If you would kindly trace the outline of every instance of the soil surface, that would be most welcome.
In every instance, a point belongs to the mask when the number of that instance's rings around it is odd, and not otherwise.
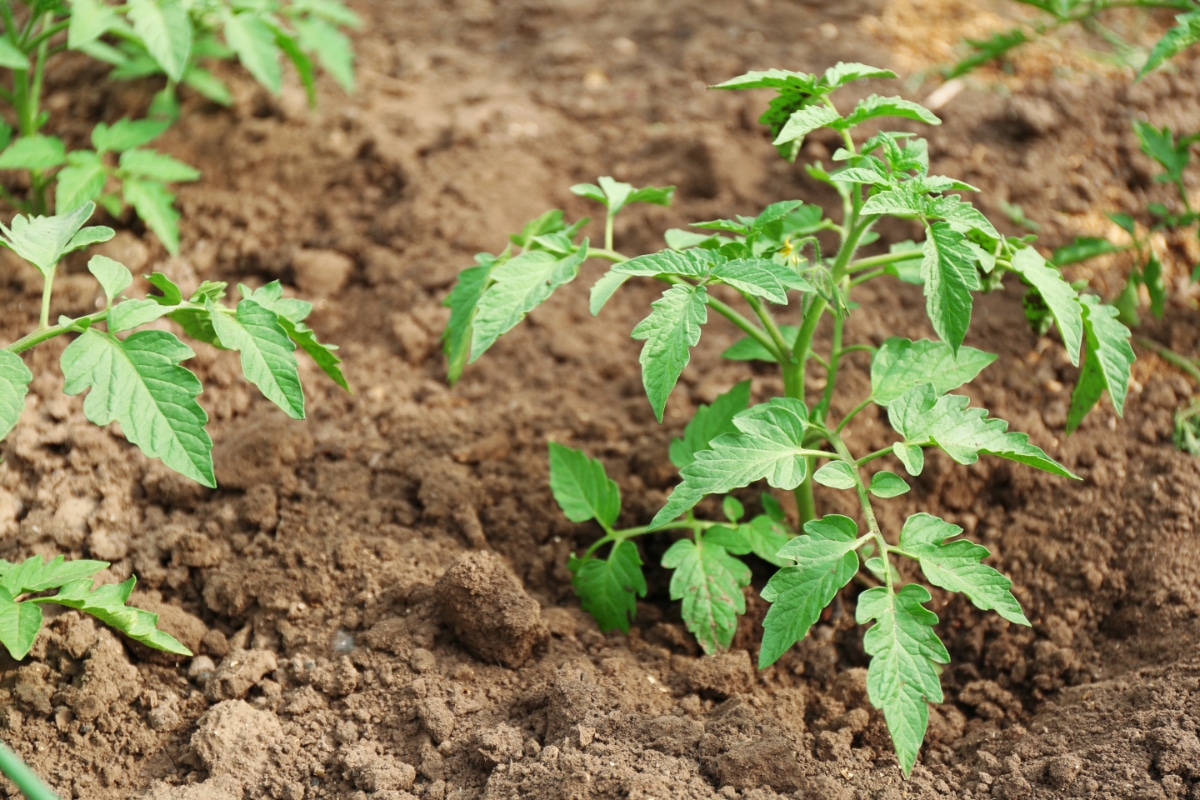
[[[1001,356],[967,392],[1084,478],[1073,483],[990,458],[966,469],[934,457],[911,493],[884,505],[887,530],[917,509],[943,515],[990,549],[1034,625],[1022,629],[939,592],[933,604],[953,659],[916,771],[903,781],[881,718],[865,700],[865,661],[849,588],[808,638],[764,672],[755,670],[765,567],[746,594],[750,609],[728,654],[701,659],[657,565],[670,537],[643,542],[651,589],[628,636],[601,633],[575,600],[564,564],[599,532],[563,519],[548,491],[546,441],[561,441],[601,459],[625,497],[622,525],[648,522],[676,480],[665,454],[693,410],[745,376],[745,366],[718,359],[735,331],[713,322],[669,403],[665,425],[657,425],[641,388],[631,328],[646,312],[655,287],[630,284],[596,320],[586,312],[590,275],[565,288],[448,387],[439,342],[446,293],[475,252],[502,250],[508,233],[548,208],[595,214],[566,188],[605,174],[640,185],[677,185],[673,208],[631,209],[618,223],[617,245],[630,254],[660,248],[663,228],[756,211],[777,199],[829,199],[774,153],[756,120],[765,98],[704,89],[749,69],[821,70],[839,60],[863,61],[914,75],[950,58],[959,36],[982,36],[1002,25],[1010,6],[975,2],[587,0],[359,0],[359,91],[347,97],[326,80],[314,111],[295,82],[275,99],[231,68],[237,103],[227,110],[187,97],[184,120],[161,140],[163,149],[203,170],[203,182],[180,188],[183,254],[173,259],[131,219],[103,250],[141,274],[159,269],[187,287],[207,278],[258,285],[279,277],[289,292],[316,302],[312,328],[341,347],[352,395],[305,366],[310,419],[294,423],[248,389],[233,356],[197,346],[221,489],[208,491],[179,478],[83,416],[80,400],[63,396],[56,341],[27,356],[36,377],[23,419],[4,444],[0,480],[0,558],[59,553],[111,561],[106,581],[137,575],[136,600],[198,655],[183,662],[139,648],[73,611],[53,616],[25,662],[0,661],[0,735],[65,797],[213,800],[232,798],[820,798],[1200,798],[1200,463],[1172,448],[1172,411],[1196,389],[1152,355],[1140,358],[1123,420],[1104,402],[1069,439],[1062,431],[1076,373],[1056,340],[1029,332],[1016,288],[980,299],[969,342]],[[1169,199],[1129,129],[1135,115],[1180,131],[1200,131],[1200,62],[1132,83],[1132,72],[1077,56],[1087,41],[1054,41],[946,88],[938,80],[876,83],[871,90],[933,101],[945,124],[929,131],[934,169],[983,188],[977,204],[1001,223],[1010,203],[1041,224],[1042,245],[1109,231],[1103,214]],[[156,85],[105,83],[101,73],[67,66],[51,76],[49,106],[81,140],[94,122],[142,112]],[[885,284],[863,293],[848,337],[876,344],[889,335],[930,336],[919,291]],[[1200,318],[1181,281],[1198,258],[1195,241],[1163,241],[1175,302],[1142,332],[1185,353],[1197,353]],[[40,280],[7,258],[1,337],[8,342],[36,322]],[[79,263],[60,276],[57,315],[92,310],[99,291]],[[1107,297],[1119,290],[1123,264],[1115,258],[1089,274]],[[864,451],[891,441],[882,419],[866,420],[856,436]],[[800,158],[828,158],[837,141],[816,134]],[[767,371],[754,373],[756,398],[781,389]],[[827,511],[854,512],[832,492],[817,497]],[[849,386],[865,386],[865,360],[848,366]]]

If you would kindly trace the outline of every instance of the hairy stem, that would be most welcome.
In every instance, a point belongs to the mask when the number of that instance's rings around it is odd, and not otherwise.
[[[852,467],[855,484],[855,488],[869,533],[874,540],[879,554],[885,561],[884,575],[886,588],[889,593],[894,593],[890,564],[886,563],[889,550],[889,544],[883,536],[873,509],[867,487],[862,478],[859,463],[852,455],[839,434],[834,433],[829,436],[829,440],[840,457]]]

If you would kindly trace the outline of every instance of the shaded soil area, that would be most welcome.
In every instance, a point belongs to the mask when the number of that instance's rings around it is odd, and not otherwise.
[[[567,187],[606,174],[639,185],[677,185],[673,208],[630,209],[617,224],[617,245],[630,254],[659,248],[663,228],[756,211],[781,198],[830,199],[775,155],[756,121],[764,98],[704,90],[749,69],[820,70],[841,59],[913,71],[931,66],[906,41],[946,44],[998,25],[1007,7],[975,3],[571,0],[358,2],[359,91],[348,98],[327,84],[313,112],[296,84],[274,99],[231,70],[237,101],[229,110],[188,98],[186,118],[161,141],[165,150],[203,170],[203,182],[179,189],[184,250],[172,259],[133,222],[101,249],[140,274],[160,269],[187,289],[208,278],[258,285],[274,279],[317,305],[311,326],[341,347],[352,395],[305,367],[310,419],[293,423],[248,389],[232,356],[199,345],[191,366],[203,375],[220,490],[192,485],[85,420],[79,399],[64,397],[54,342],[26,357],[36,376],[23,418],[4,444],[0,476],[0,557],[60,554],[111,561],[106,580],[138,575],[137,601],[198,655],[182,662],[137,647],[73,611],[54,616],[24,663],[0,659],[0,735],[65,797],[212,800],[231,798],[820,798],[1200,798],[1200,464],[1172,448],[1172,412],[1195,388],[1152,356],[1140,358],[1123,420],[1105,403],[1068,439],[1062,432],[1076,373],[1056,341],[1029,332],[1016,288],[980,299],[968,343],[1001,354],[968,393],[1084,478],[1072,483],[989,458],[967,469],[934,456],[911,493],[882,506],[887,531],[918,509],[942,515],[989,548],[1034,625],[1020,629],[941,592],[933,599],[952,658],[917,769],[902,781],[882,719],[865,698],[865,659],[848,589],[807,639],[764,672],[755,670],[766,568],[758,570],[732,651],[704,659],[683,626],[658,562],[671,537],[644,541],[650,589],[629,636],[601,633],[575,600],[565,562],[599,533],[563,519],[547,488],[547,441],[579,447],[602,461],[626,498],[621,524],[647,523],[677,480],[665,454],[693,410],[746,376],[744,366],[718,358],[736,331],[712,322],[658,425],[643,394],[631,330],[655,296],[654,286],[630,285],[595,320],[586,311],[595,263],[448,387],[439,342],[446,293],[475,252],[501,250],[506,234],[548,208],[595,213]],[[1128,126],[1134,115],[1183,131],[1200,131],[1199,62],[1133,84],[1128,73],[1059,59],[1050,47],[944,90],[930,138],[934,170],[981,186],[980,207],[1001,222],[1007,202],[1042,224],[1043,244],[1108,232],[1103,214],[1168,199]],[[919,291],[883,284],[856,297],[864,306],[846,336],[876,345],[889,335],[930,336]],[[157,86],[136,83],[78,91],[88,72],[52,78],[51,107],[73,111],[78,129],[142,110]],[[39,276],[5,256],[4,341],[37,323]],[[1164,319],[1144,331],[1181,352],[1197,353],[1200,318],[1182,287]],[[58,315],[92,310],[99,290],[79,263],[59,278]],[[1172,287],[1197,263],[1195,241],[1165,241]],[[1109,296],[1120,288],[1117,258],[1093,270],[1094,285]],[[884,419],[859,426],[856,448],[890,443]],[[872,85],[881,93],[927,98],[934,82]],[[865,358],[855,356],[845,376],[851,395],[867,386]],[[829,158],[837,141],[816,134],[801,157]],[[781,391],[777,377],[754,373],[755,398]],[[854,513],[843,496],[819,493],[824,510]]]

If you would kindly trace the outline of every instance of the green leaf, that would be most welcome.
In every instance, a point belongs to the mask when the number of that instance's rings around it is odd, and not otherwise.
[[[624,206],[640,202],[666,206],[670,204],[675,187],[649,187],[636,189],[630,184],[618,181],[608,176],[598,178],[599,186],[588,184],[577,184],[571,188],[572,193],[600,202],[607,207],[609,217],[615,216]]]
[[[55,176],[56,189],[55,194],[55,209],[58,214],[67,213],[95,200],[103,190],[107,179],[107,170],[100,156],[92,151],[73,151],[68,157],[68,165],[62,168]]]
[[[839,62],[834,66],[825,70],[821,81],[833,89],[858,80],[881,78],[885,79],[897,77],[896,73],[890,70],[876,67],[856,62]]]
[[[28,392],[28,386],[33,376],[20,357],[8,350],[0,350],[0,441],[6,438],[18,421],[24,407],[25,398]]]
[[[969,382],[996,359],[996,355],[965,346],[958,348],[957,353],[948,343],[929,340],[913,341],[893,336],[885,341],[875,353],[871,367],[872,401],[886,406],[916,386],[925,383],[932,385],[938,395],[943,394]]]
[[[110,126],[102,122],[97,124],[91,135],[92,144],[99,153],[112,152],[122,153],[149,143],[162,134],[171,125],[168,120],[147,119],[137,120],[123,118]]]
[[[926,513],[918,513],[907,519],[900,533],[899,552],[918,560],[927,579],[934,585],[949,591],[963,593],[982,611],[994,610],[1008,621],[1027,626],[1031,626],[1011,590],[1012,582],[995,569],[980,562],[990,554],[986,548],[966,540],[946,541],[960,535],[963,528]]]
[[[479,263],[460,272],[457,283],[443,302],[450,310],[450,316],[442,335],[443,347],[448,363],[448,379],[451,385],[457,382],[471,355],[471,343],[473,336],[473,322],[479,302],[489,284],[491,271],[501,261],[485,253],[475,257]]]
[[[1200,10],[1175,16],[1176,24],[1155,45],[1137,77],[1139,80],[1168,60],[1200,41]]]
[[[927,237],[924,247],[924,259],[921,270],[927,302],[927,313],[937,335],[955,350],[960,347],[970,323],[972,304],[971,292],[981,289],[977,270],[964,236],[944,222],[938,222],[927,226]]]
[[[61,586],[65,583],[89,577],[109,566],[109,562],[90,560],[74,560],[68,561],[61,555],[47,561],[39,556],[33,556],[18,564],[13,564],[0,559],[0,585],[14,598],[26,593],[34,593]]]
[[[821,105],[801,108],[792,113],[783,127],[775,137],[773,143],[777,148],[787,145],[797,151],[806,136],[816,130],[841,120],[840,116],[837,111],[826,106]]]
[[[748,523],[739,526],[738,530],[747,541],[751,552],[765,561],[779,567],[787,566],[789,562],[779,555],[780,551],[793,537],[792,532],[781,522],[767,513],[756,517]]]
[[[827,487],[842,490],[853,489],[857,484],[857,475],[854,467],[844,461],[836,460],[825,464],[814,472],[813,480],[819,484]]]
[[[0,67],[16,71],[28,71],[30,68],[30,60],[29,55],[16,46],[7,38],[0,38]]]
[[[6,589],[0,588],[0,640],[14,660],[21,661],[29,652],[41,628],[43,616],[41,610],[37,605],[28,603],[17,603],[11,593]]]
[[[308,354],[322,371],[343,389],[350,391],[350,387],[339,366],[341,360],[334,352],[337,346],[321,343],[317,338],[315,333],[305,323],[291,320],[285,315],[277,311],[279,323],[289,338]]]
[[[334,26],[322,19],[308,18],[294,21],[301,46],[315,54],[322,67],[349,93],[354,91],[355,83],[353,46],[349,38]]]
[[[577,252],[564,258],[558,258],[544,251],[527,251],[492,268],[488,276],[491,282],[479,298],[472,323],[472,336],[470,346],[470,362],[474,362],[504,333],[514,327],[531,311],[547,299],[557,288],[576,278],[580,266],[587,257],[586,239]]]
[[[309,107],[314,109],[316,102],[315,68],[311,58],[302,50],[297,40],[278,27],[273,27],[272,31],[274,38],[275,44],[293,65],[304,87]]]
[[[238,303],[235,316],[229,315],[209,301],[206,305],[214,331],[225,347],[240,352],[243,372],[247,380],[254,384],[264,395],[294,419],[305,419],[304,397],[300,382],[294,344],[280,324],[279,315],[247,298]]]
[[[753,338],[747,336],[738,340],[721,354],[722,358],[737,361],[750,361],[754,360],[775,363],[776,359],[760,342]],[[780,325],[779,330],[784,340],[789,342],[794,341],[799,330],[798,326]]]
[[[644,387],[658,421],[662,421],[666,402],[690,358],[690,348],[698,344],[702,326],[707,320],[707,292],[703,286],[675,285],[667,289],[661,298],[653,303],[651,314],[633,329],[632,338],[645,341],[639,359],[642,366]]]
[[[897,97],[883,97],[871,95],[858,103],[854,109],[845,118],[844,125],[848,128],[853,127],[868,119],[880,117],[894,117],[910,119],[932,125],[940,125],[941,121],[934,113],[918,103]]]
[[[619,488],[615,482],[608,478],[601,461],[588,458],[582,451],[551,442],[549,447],[551,491],[565,516],[573,522],[580,523],[594,519],[607,530],[611,529],[618,517],[621,504]]]
[[[722,499],[722,512],[729,521],[736,525],[741,518],[745,516],[745,509],[742,503],[735,497],[728,495]]]
[[[190,58],[193,38],[192,24],[185,6],[181,0],[128,0],[128,15],[135,31],[141,38],[147,50],[172,81],[180,81]]]
[[[988,62],[997,59],[1012,49],[1028,41],[1026,33],[1021,28],[1015,28],[1008,31],[995,33],[988,40],[977,40],[965,39],[964,42],[976,51],[957,63],[946,73],[947,80],[963,75]]]
[[[682,438],[676,438],[671,441],[669,452],[670,460],[679,470],[693,463],[696,452],[709,448],[711,441],[720,435],[736,432],[736,428],[733,423],[734,416],[746,410],[749,402],[751,382],[747,380],[737,384],[728,391],[717,397],[711,405],[702,405],[698,407],[692,419],[684,429]]]
[[[72,0],[70,6],[67,46],[71,49],[77,50],[96,40],[111,29],[119,25],[120,21],[116,12],[102,0]]]
[[[678,540],[663,554],[662,567],[673,570],[669,588],[671,600],[682,600],[682,616],[687,627],[694,635],[706,654],[727,650],[736,632],[738,616],[745,613],[745,599],[741,588],[749,585],[752,575],[750,568],[733,556],[723,547],[700,538],[697,542],[687,539]]]
[[[910,491],[910,486],[899,476],[889,471],[882,471],[873,475],[869,487],[869,492],[876,497],[887,499],[899,496]]]
[[[157,181],[134,178],[128,178],[123,181],[122,188],[125,202],[133,207],[137,214],[155,234],[172,255],[178,255],[180,245],[178,223],[180,215],[173,205],[175,197],[163,184]]]
[[[1150,300],[1152,314],[1157,318],[1161,318],[1165,310],[1166,292],[1162,274],[1162,265],[1155,253],[1150,253],[1142,273],[1143,281],[1147,289]]]
[[[130,299],[121,302],[112,307],[107,318],[108,329],[110,333],[116,333],[131,330],[173,313],[174,309],[170,306],[166,306],[152,299]]]
[[[1081,372],[1067,416],[1066,429],[1068,433],[1074,431],[1107,389],[1117,415],[1122,414],[1135,355],[1129,341],[1131,334],[1128,328],[1119,321],[1117,310],[1091,295],[1081,295],[1079,301],[1083,304],[1086,347]]]
[[[1159,129],[1147,123],[1135,119],[1132,124],[1139,141],[1141,150],[1156,161],[1165,171],[1164,175],[1157,176],[1156,180],[1179,183],[1183,180],[1183,173],[1189,163],[1191,142],[1188,137],[1178,142],[1169,128],[1165,127]],[[1196,30],[1200,31],[1200,24]]]
[[[44,276],[48,276],[64,255],[89,243],[107,240],[115,234],[112,229],[96,226],[83,230],[83,226],[95,210],[94,204],[88,203],[72,211],[52,216],[34,216],[16,215],[11,221],[11,229],[0,223],[0,242],[9,247],[22,258],[36,266]]]
[[[226,42],[237,55],[239,61],[256,80],[273,94],[279,94],[282,88],[282,74],[274,35],[271,28],[256,14],[251,12],[235,13],[225,13],[221,14]]]
[[[65,394],[74,395],[90,389],[84,403],[84,413],[90,421],[100,426],[119,421],[126,438],[149,456],[160,458],[169,467],[209,487],[215,486],[211,457],[212,442],[204,428],[208,416],[195,400],[202,388],[200,380],[178,363],[193,356],[193,352],[173,335],[162,331],[139,331],[122,340],[93,328],[86,330],[65,349],[61,358]]]
[[[789,88],[806,89],[811,92],[816,84],[816,77],[811,74],[775,69],[771,69],[763,71],[752,71],[711,87],[715,89],[730,89],[739,90],[765,88],[773,88],[778,89]]]
[[[96,255],[90,259],[87,266],[89,271],[93,274],[101,285],[109,304],[132,283],[133,277],[129,270],[118,262],[106,256]]]
[[[727,261],[726,257],[715,251],[704,249],[690,249],[685,251],[666,250],[637,257],[613,266],[611,271],[628,276],[641,276],[652,277],[667,275],[697,279],[703,281],[708,279],[714,267]]]
[[[1060,271],[1048,265],[1043,257],[1030,246],[1017,251],[1012,258],[1012,269],[1029,285],[1035,289],[1051,312],[1062,336],[1064,347],[1072,364],[1077,366],[1083,338],[1083,310],[1076,291],[1062,276]]]
[[[1026,434],[1007,431],[1008,423],[1001,419],[988,419],[986,410],[967,407],[970,399],[956,395],[938,396],[932,386],[926,384],[913,389],[888,406],[888,414],[892,427],[903,436],[907,445],[938,446],[956,462],[964,465],[976,463],[980,454],[992,455],[1025,464],[1062,477],[1078,477],[1029,442]]]
[[[680,471],[683,479],[651,522],[651,529],[663,527],[691,508],[706,495],[727,492],[765,478],[772,487],[793,490],[806,478],[808,465],[803,443],[808,424],[807,410],[801,401],[791,398],[775,398],[768,402],[754,406],[734,417],[737,433],[724,434],[712,440],[709,449],[696,452],[693,462]]]
[[[65,146],[61,140],[55,137],[40,135],[19,137],[0,153],[0,169],[35,170],[45,170],[60,166],[66,162]]]
[[[192,167],[169,156],[150,150],[128,149],[119,157],[119,168],[129,175],[165,183],[186,182],[198,180],[201,173]]]
[[[207,70],[194,65],[189,67],[183,78],[183,83],[191,88],[205,98],[219,105],[227,107],[232,105],[233,97],[231,92],[224,82]]]
[[[95,617],[107,625],[120,631],[133,640],[155,649],[185,656],[191,656],[192,652],[173,637],[157,628],[158,615],[147,611],[125,605],[136,582],[136,578],[131,577],[122,583],[102,585],[92,590],[92,580],[80,580],[65,584],[57,594],[51,597],[37,599],[38,603],[55,603],[82,611]]]
[[[764,629],[758,667],[764,668],[772,664],[797,642],[804,638],[834,597],[857,573],[859,561],[855,549],[857,526],[850,518],[839,515],[831,515],[805,523],[803,534],[791,540],[777,555],[795,564],[781,569],[768,582],[762,590],[762,598],[772,604],[763,622]]]
[[[1128,248],[1113,243],[1104,238],[1092,237],[1077,237],[1070,243],[1054,250],[1051,259],[1054,264],[1061,266],[1086,261],[1101,255],[1122,251]]]
[[[572,553],[567,568],[573,573],[572,582],[581,602],[581,607],[595,619],[602,631],[619,630],[628,634],[631,619],[635,616],[637,597],[646,597],[647,587],[641,568],[642,563],[635,544],[630,540],[615,542],[606,560],[593,557],[576,558]]]
[[[902,464],[908,474],[915,477],[921,474],[924,464],[924,450],[919,446],[913,446],[901,442],[893,443],[892,449],[893,453]]]
[[[928,703],[943,702],[939,664],[949,663],[949,655],[933,629],[938,617],[922,605],[931,599],[929,592],[920,585],[908,584],[894,594],[884,587],[872,587],[859,596],[856,617],[859,624],[876,621],[863,637],[865,651],[872,656],[867,678],[868,696],[874,706],[883,712],[904,776],[910,775],[926,731],[928,720]]]

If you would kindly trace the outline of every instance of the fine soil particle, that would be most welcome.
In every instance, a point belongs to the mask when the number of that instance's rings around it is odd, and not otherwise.
[[[649,586],[628,635],[602,632],[579,607],[565,563],[601,533],[563,519],[548,488],[547,441],[573,446],[600,460],[623,492],[621,527],[647,524],[677,480],[666,453],[694,409],[749,376],[755,400],[781,391],[775,375],[718,358],[738,331],[711,321],[658,425],[644,396],[631,332],[658,294],[633,281],[594,319],[586,308],[597,265],[532,314],[449,387],[439,344],[448,290],[477,252],[502,250],[511,231],[551,207],[574,219],[597,212],[567,188],[604,174],[639,185],[677,186],[672,208],[634,206],[617,219],[616,246],[632,254],[660,248],[663,229],[756,211],[780,199],[835,200],[775,154],[757,121],[764,97],[703,89],[751,69],[821,70],[839,60],[871,62],[909,76],[951,56],[959,37],[985,38],[1008,21],[1014,3],[957,0],[812,2],[357,0],[358,91],[349,97],[323,78],[315,111],[294,75],[275,98],[234,69],[224,71],[236,101],[224,109],[184,92],[184,116],[154,146],[201,169],[203,181],[178,187],[183,247],[176,258],[129,218],[103,250],[141,275],[158,269],[189,291],[205,279],[258,286],[279,278],[288,294],[314,302],[311,328],[340,347],[351,395],[304,365],[308,420],[292,421],[248,389],[235,357],[200,344],[188,365],[202,377],[220,489],[208,490],[180,478],[84,417],[80,399],[62,395],[58,339],[24,354],[35,375],[24,413],[0,453],[0,558],[62,554],[111,562],[101,581],[139,580],[133,598],[198,655],[187,661],[152,653],[73,611],[53,612],[24,662],[0,657],[0,735],[65,797],[105,800],[596,798],[821,798],[1180,798],[1200,795],[1200,557],[1200,465],[1171,447],[1172,414],[1196,389],[1153,355],[1139,359],[1123,419],[1105,401],[1070,438],[1062,430],[1078,372],[1055,339],[1028,330],[1018,287],[978,300],[968,342],[1000,357],[966,393],[1084,478],[1074,483],[989,457],[967,468],[933,454],[911,492],[878,507],[889,536],[916,510],[939,514],[988,548],[1034,625],[1019,628],[940,591],[931,604],[952,657],[916,770],[902,780],[881,715],[869,706],[855,586],[846,588],[806,638],[767,670],[756,670],[766,568],[757,569],[731,652],[702,659],[657,564],[670,538],[640,537]],[[1134,117],[1181,132],[1200,131],[1200,59],[1143,79],[1074,55],[1087,39],[1020,49],[1009,63],[947,86],[878,82],[868,90],[936,100],[943,125],[929,130],[932,170],[981,187],[971,198],[1008,233],[1025,234],[1014,208],[1042,226],[1039,244],[1054,248],[1076,235],[1116,235],[1104,212],[1142,213],[1148,202],[1174,202],[1129,128]],[[102,98],[51,132],[84,142],[94,122],[141,116],[160,86],[151,79],[102,85],[103,73],[51,71],[47,108],[68,108],[85,89]],[[846,340],[878,344],[891,335],[931,336],[919,290],[892,283],[864,286]],[[1200,323],[1185,279],[1200,256],[1195,240],[1162,242],[1172,302],[1142,333],[1195,355]],[[36,326],[41,276],[3,249],[3,342]],[[103,297],[81,261],[67,261],[57,282],[55,314],[88,314]],[[1127,263],[1116,256],[1070,273],[1110,298],[1120,290]],[[865,453],[893,442],[883,418],[861,414],[851,444]],[[850,356],[842,371],[850,394],[869,390],[866,358]],[[831,161],[837,136],[809,136],[800,159]],[[825,513],[857,513],[848,497],[818,489]],[[915,235],[900,222],[882,231],[890,242]]]

